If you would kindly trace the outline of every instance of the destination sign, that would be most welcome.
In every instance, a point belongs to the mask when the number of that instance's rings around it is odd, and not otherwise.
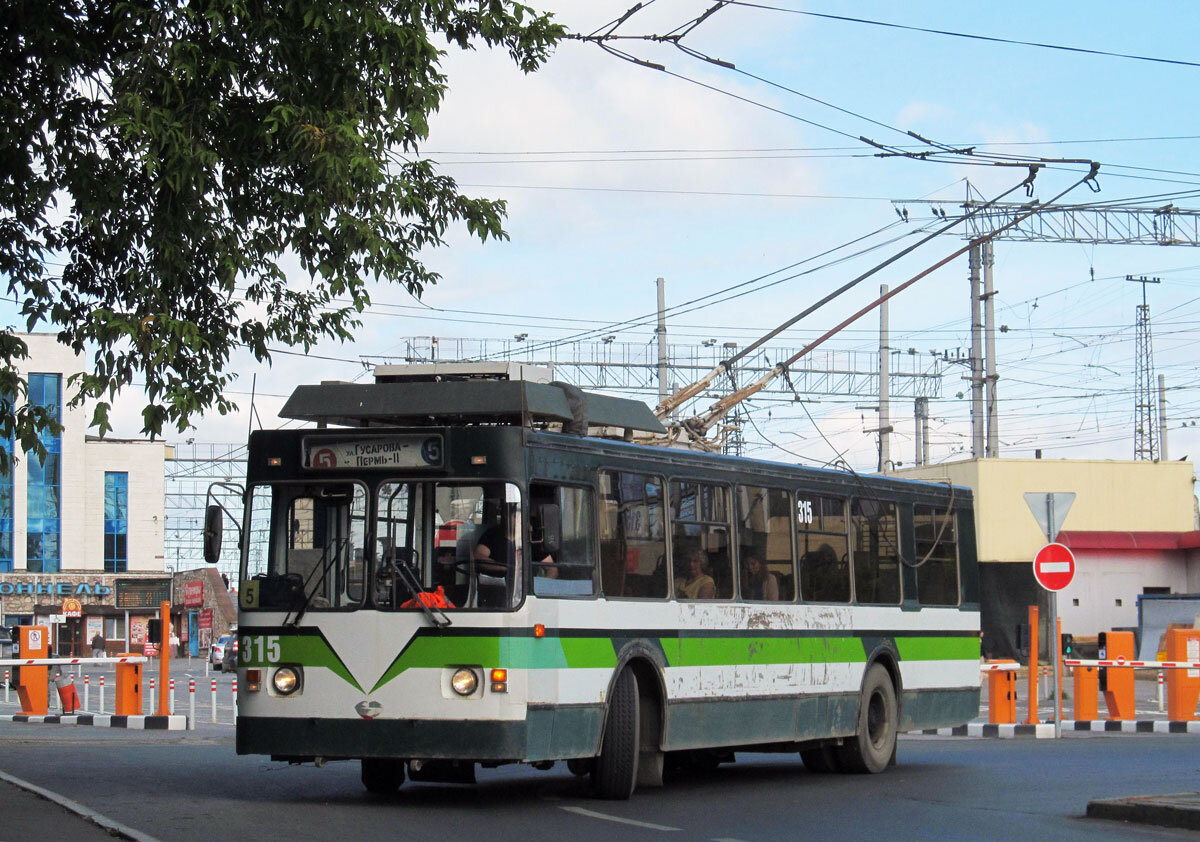
[[[346,469],[436,468],[443,465],[443,445],[441,436],[415,435],[397,435],[380,438],[332,439],[324,438],[305,438],[303,442],[304,467],[317,470]]]

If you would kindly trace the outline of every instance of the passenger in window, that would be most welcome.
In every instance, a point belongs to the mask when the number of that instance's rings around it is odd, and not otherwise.
[[[716,590],[715,585],[706,555],[701,549],[695,549],[688,554],[686,574],[684,578],[676,582],[676,593],[679,599],[714,599]]]
[[[778,581],[774,574],[768,571],[762,557],[755,553],[748,553],[745,558],[745,563],[743,574],[742,595],[744,599],[755,601],[779,601]]]
[[[534,575],[546,578],[559,578],[559,573],[553,553],[553,548],[546,542],[544,529],[538,515],[534,512],[530,519],[531,543],[531,556],[534,561]]]
[[[507,580],[509,568],[513,558],[512,544],[498,525],[487,528],[473,550],[472,557],[478,572],[478,603],[479,607],[496,608],[505,607],[507,599]]]

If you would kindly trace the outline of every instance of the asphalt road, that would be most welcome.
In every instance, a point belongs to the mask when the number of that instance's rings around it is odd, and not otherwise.
[[[113,819],[160,840],[209,840],[215,838],[337,839],[341,842],[401,838],[569,839],[573,841],[625,839],[771,840],[820,837],[879,840],[946,838],[1158,839],[1195,838],[1185,832],[1082,818],[1089,799],[1200,789],[1200,736],[1074,734],[1060,741],[904,737],[897,766],[880,776],[816,775],[805,771],[795,756],[745,755],[712,773],[676,775],[661,789],[640,791],[628,802],[597,802],[561,764],[546,773],[519,766],[481,771],[475,787],[406,783],[394,798],[372,798],[361,787],[357,762],[330,763],[323,768],[297,767],[233,754],[231,726],[203,726],[195,732],[128,732],[110,729],[0,723],[0,770],[64,794]]]

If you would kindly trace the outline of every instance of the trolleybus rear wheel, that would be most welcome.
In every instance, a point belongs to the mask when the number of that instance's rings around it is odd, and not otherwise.
[[[391,758],[363,758],[361,762],[361,778],[364,786],[371,794],[386,795],[396,792],[404,781],[405,775],[403,760]]]
[[[884,771],[892,759],[896,745],[898,712],[895,689],[888,671],[878,662],[869,668],[864,681],[855,736],[846,740],[840,750],[838,758],[843,769],[847,771],[877,773]]]
[[[640,729],[638,693],[636,679],[631,670],[623,670],[615,684],[609,706],[600,755],[594,759],[591,774],[592,789],[597,797],[608,799],[621,800],[630,798],[636,784]]]

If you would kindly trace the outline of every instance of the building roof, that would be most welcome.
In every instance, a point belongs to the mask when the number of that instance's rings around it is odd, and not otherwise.
[[[1200,531],[1176,532],[1154,531],[1062,531],[1057,537],[1057,541],[1072,549],[1135,550],[1171,550],[1200,548]]]

